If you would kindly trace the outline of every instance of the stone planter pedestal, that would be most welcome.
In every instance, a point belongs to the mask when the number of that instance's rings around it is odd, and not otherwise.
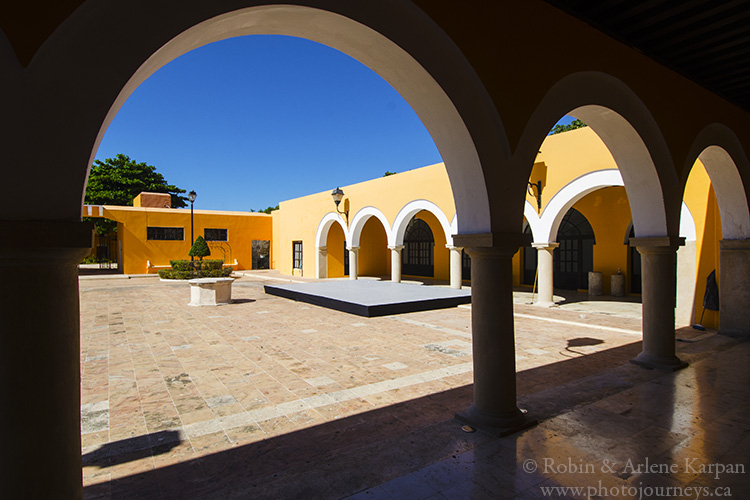
[[[187,281],[191,287],[191,302],[187,305],[194,306],[212,306],[223,305],[231,303],[231,285],[235,278],[200,278]]]
[[[588,274],[588,294],[591,296],[602,296],[602,273],[600,272],[590,271]]]
[[[611,295],[615,297],[621,297],[625,296],[625,276],[621,274],[612,274],[610,280],[611,278]]]

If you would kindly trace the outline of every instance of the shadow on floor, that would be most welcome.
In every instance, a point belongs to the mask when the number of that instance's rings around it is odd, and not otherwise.
[[[95,450],[82,455],[82,463],[83,467],[92,466],[104,468],[141,459],[155,455],[167,453],[179,445],[182,441],[180,432],[175,430],[166,430],[109,443],[103,445]]]
[[[167,499],[218,499],[341,498],[411,472],[494,439],[483,433],[464,433],[453,415],[471,405],[473,385],[469,385],[352,416],[157,469],[86,487],[83,496],[88,499],[108,498]],[[520,403],[527,404],[534,417],[544,420],[574,407],[614,393],[635,381],[606,375],[613,366],[624,365],[640,351],[640,342],[524,371],[518,373],[518,391]],[[630,366],[628,369],[642,377],[654,377],[653,373]],[[561,390],[559,386],[580,380],[573,390]],[[552,394],[548,396],[523,397],[535,393]]]

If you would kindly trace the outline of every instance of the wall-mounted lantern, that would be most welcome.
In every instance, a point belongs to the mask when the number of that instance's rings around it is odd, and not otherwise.
[[[349,222],[348,219],[348,210],[343,211],[343,212],[339,210],[339,206],[344,196],[344,192],[338,187],[332,191],[331,195],[336,206],[337,213],[345,215],[347,227]]]

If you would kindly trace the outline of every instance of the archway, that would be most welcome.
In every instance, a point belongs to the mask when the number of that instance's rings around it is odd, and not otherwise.
[[[736,135],[724,125],[714,123],[708,126],[699,133],[691,149],[683,180],[686,192],[688,188],[688,174],[691,178],[698,160],[705,168],[716,200],[708,205],[716,204],[720,221],[704,228],[714,233],[714,241],[718,244],[716,264],[719,286],[720,308],[718,324],[719,332],[731,335],[750,336],[750,310],[746,307],[750,300],[750,288],[745,283],[750,273],[750,208],[747,195],[750,184],[750,162]],[[701,272],[699,268],[698,289],[704,288],[706,283],[701,283]]]
[[[333,225],[329,231],[326,242],[326,273],[325,277],[332,278],[347,276],[349,274],[348,263],[348,252],[346,242],[346,236],[341,225]]]
[[[386,228],[377,217],[369,217],[361,227],[361,232],[359,238],[357,261],[357,276],[364,276],[379,277],[387,275],[390,268],[390,256],[388,250],[388,237]],[[349,275],[353,275],[351,269]],[[352,266],[350,258],[350,268]]]
[[[541,142],[558,118],[568,114],[588,125],[603,142],[619,170],[631,209],[636,231],[634,241],[642,258],[644,271],[643,351],[632,361],[650,368],[677,369],[686,366],[675,356],[674,333],[674,306],[672,298],[675,293],[674,265],[677,249],[681,242],[678,235],[680,206],[680,196],[676,171],[667,143],[653,116],[642,100],[621,80],[599,72],[580,72],[565,77],[551,88],[528,122],[520,148],[523,152],[527,177],[531,175]],[[544,297],[551,296],[551,288],[547,282]],[[554,246],[550,245],[545,250],[548,254]]]
[[[349,237],[345,222],[339,214],[331,212],[323,217],[316,230],[315,243],[316,258],[315,277],[319,279],[330,277],[328,274],[328,247],[329,235],[333,227],[337,225],[340,229],[340,233],[335,232],[342,235],[345,248],[349,246]],[[333,269],[338,269],[335,264]],[[339,241],[334,238],[334,242]],[[343,273],[348,275],[348,272]]]

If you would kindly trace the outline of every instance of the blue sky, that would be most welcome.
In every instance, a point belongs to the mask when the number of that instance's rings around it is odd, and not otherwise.
[[[154,165],[171,184],[197,192],[196,209],[255,211],[293,198],[382,176],[386,170],[400,172],[442,161],[439,152],[416,114],[397,92],[373,71],[341,52],[307,40],[292,37],[256,35],[229,39],[199,48],[164,66],[135,90],[108,128],[95,157],[101,160],[123,153],[138,161]]]

